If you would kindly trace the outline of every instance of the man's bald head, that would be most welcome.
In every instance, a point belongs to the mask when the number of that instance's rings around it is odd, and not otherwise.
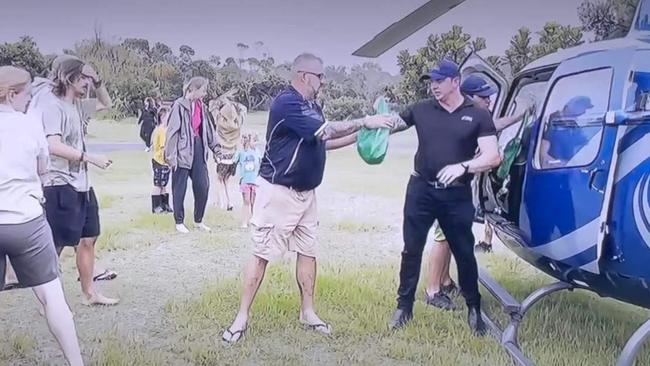
[[[323,63],[322,59],[310,53],[303,53],[296,57],[293,62],[292,66],[292,70],[295,75],[301,72],[308,71],[306,72],[323,73]]]
[[[292,65],[292,84],[306,99],[313,99],[317,97],[319,91],[323,84],[324,76],[324,65],[322,59],[310,53],[304,53],[296,57]]]

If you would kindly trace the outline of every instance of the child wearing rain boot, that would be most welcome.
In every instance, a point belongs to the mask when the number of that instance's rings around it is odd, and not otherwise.
[[[152,213],[158,214],[163,213],[171,213],[173,211],[169,205],[169,195],[166,191],[166,187],[169,181],[170,169],[164,159],[164,146],[166,138],[167,122],[169,114],[169,108],[165,107],[161,107],[158,113],[157,125],[152,134],[152,140],[153,156],[152,160],[153,180],[154,185],[151,198],[152,202]]]

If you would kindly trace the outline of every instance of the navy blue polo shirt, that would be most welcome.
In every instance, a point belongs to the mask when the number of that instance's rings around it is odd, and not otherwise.
[[[317,136],[325,126],[326,122],[321,109],[319,105],[312,101],[306,100],[294,87],[289,87],[278,95],[271,105],[266,135],[266,150],[260,168],[260,176],[271,183],[288,187],[300,191],[313,190],[322,183],[326,159],[326,152],[325,143]]]

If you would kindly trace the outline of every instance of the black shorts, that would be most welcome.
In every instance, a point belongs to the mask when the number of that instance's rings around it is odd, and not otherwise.
[[[93,189],[92,188],[87,192],[76,192],[71,185],[58,186],[44,187],[45,206],[46,216],[49,224],[52,230],[55,246],[59,247],[70,246],[77,246],[81,238],[92,238],[100,235],[100,222],[98,212],[98,203]]]
[[[153,177],[153,182],[154,186],[159,187],[166,187],[169,180],[170,170],[169,166],[159,164],[159,163],[152,159]]]

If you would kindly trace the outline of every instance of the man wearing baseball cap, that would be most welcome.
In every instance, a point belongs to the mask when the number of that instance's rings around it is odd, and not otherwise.
[[[397,308],[389,325],[393,329],[401,328],[413,318],[413,305],[421,268],[422,255],[428,234],[434,222],[438,220],[442,229],[446,233],[450,248],[458,267],[459,283],[468,308],[468,325],[476,335],[484,335],[487,330],[480,311],[480,294],[478,288],[478,269],[473,249],[474,245],[472,226],[475,213],[472,197],[471,185],[472,175],[496,167],[500,162],[495,128],[490,114],[487,110],[476,105],[469,97],[463,96],[460,89],[460,71],[458,65],[449,60],[443,60],[428,74],[420,79],[430,81],[430,90],[435,98],[423,100],[410,106],[398,116],[395,116],[393,133],[415,127],[419,141],[413,172],[408,183],[404,209],[403,232],[404,246],[401,263]],[[482,154],[475,155],[478,147]]]
[[[428,305],[447,310],[454,309],[454,303],[450,298],[458,292],[457,286],[450,277],[449,268],[451,256],[447,240],[440,226],[436,222],[434,237],[434,243],[429,256],[429,271],[425,293],[425,300]],[[489,110],[492,96],[498,92],[496,88],[492,87],[484,78],[472,73],[464,79],[460,87],[461,92],[472,100],[479,107]],[[494,121],[495,128],[498,132],[523,119],[525,111],[517,115],[500,118]],[[476,247],[477,251],[490,252],[493,232],[491,227],[486,222],[484,239]]]

